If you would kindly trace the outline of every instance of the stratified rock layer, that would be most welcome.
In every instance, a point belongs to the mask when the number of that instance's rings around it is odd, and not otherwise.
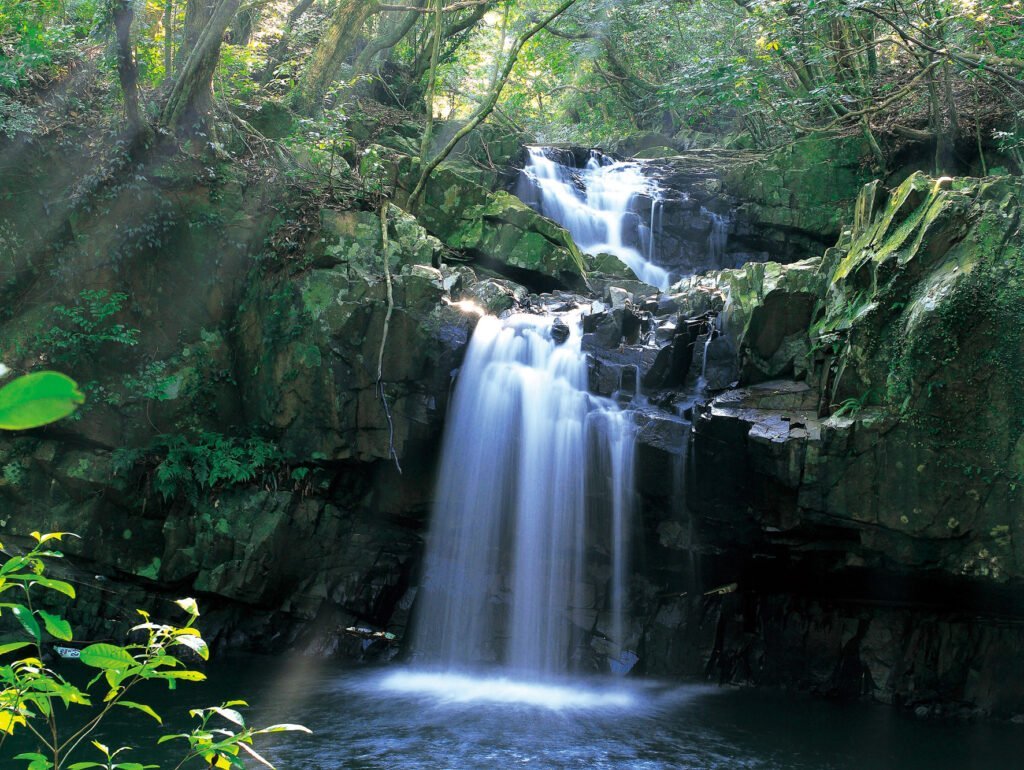
[[[703,599],[675,603],[673,613],[713,612],[718,627],[701,643],[690,624],[658,620],[650,641],[668,652],[673,644],[704,645],[706,664],[725,680],[782,683],[930,707],[1017,713],[1024,708],[1017,668],[1003,654],[1024,644],[1017,622],[1024,608],[1019,598],[1024,570],[1024,503],[1021,499],[1024,399],[1019,384],[1024,374],[1024,240],[1020,228],[1021,185],[1010,179],[934,180],[915,173],[889,195],[875,182],[861,192],[853,226],[823,258],[787,266],[753,265],[692,281],[680,301],[684,306],[722,308],[724,329],[736,340],[741,388],[717,396],[695,414],[687,497],[691,514],[685,540],[664,536],[662,542],[703,552],[717,578],[734,589]]]

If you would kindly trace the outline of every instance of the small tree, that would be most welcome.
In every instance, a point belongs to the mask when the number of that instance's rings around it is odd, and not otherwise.
[[[9,555],[0,567],[0,614],[7,612],[17,621],[22,639],[0,643],[0,659],[18,653],[26,656],[0,666],[0,760],[6,739],[20,729],[35,736],[40,750],[14,755],[29,770],[146,770],[157,766],[118,759],[129,747],[112,748],[89,738],[116,707],[139,711],[162,724],[162,717],[150,706],[126,697],[141,682],[161,679],[173,690],[179,682],[201,682],[206,675],[188,667],[179,655],[185,651],[207,661],[210,649],[195,624],[200,614],[195,599],[181,599],[175,603],[188,615],[182,626],[154,623],[147,612],[137,610],[142,622],[131,629],[137,640],[122,646],[98,642],[66,654],[77,655],[79,662],[97,673],[82,689],[44,663],[43,642],[47,638],[66,643],[74,642],[71,624],[59,614],[39,607],[40,594],[57,594],[74,601],[76,594],[73,584],[46,575],[48,563],[63,556],[54,546],[70,533],[31,533],[36,544],[23,555]],[[200,723],[190,732],[163,735],[158,742],[177,740],[188,744],[174,770],[197,766],[224,768],[245,767],[241,757],[247,754],[268,768],[273,766],[252,747],[257,736],[286,731],[311,732],[298,724],[279,724],[261,728],[248,727],[237,707],[247,705],[236,699],[217,706],[188,711]],[[19,378],[0,389],[0,430],[21,430],[44,426],[70,414],[86,400],[73,380],[57,372],[39,372]],[[78,750],[90,744],[100,755],[99,761],[72,761]],[[69,730],[65,714],[74,711],[82,715]],[[94,691],[103,691],[103,698],[94,703]]]

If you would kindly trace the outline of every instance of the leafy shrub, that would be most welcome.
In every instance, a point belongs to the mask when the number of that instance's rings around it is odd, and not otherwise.
[[[72,363],[95,354],[101,346],[108,343],[134,347],[138,342],[139,330],[113,321],[113,317],[122,310],[128,298],[127,294],[119,292],[111,293],[103,289],[81,291],[77,302],[70,307],[56,306],[53,312],[62,319],[61,325],[52,327],[33,342],[39,348],[49,353],[52,360]]]
[[[135,762],[113,762],[128,746],[112,750],[95,740],[90,743],[102,755],[103,761],[70,762],[108,715],[117,707],[138,711],[162,724],[164,719],[148,704],[128,699],[127,694],[143,681],[163,681],[173,690],[179,682],[202,682],[206,675],[188,667],[179,655],[187,650],[204,660],[209,659],[209,648],[195,624],[201,612],[193,598],[175,602],[188,616],[183,626],[155,623],[148,613],[137,609],[142,621],[131,629],[137,640],[122,646],[97,642],[75,650],[80,664],[97,671],[96,676],[81,688],[44,663],[43,640],[48,638],[65,643],[73,643],[73,626],[58,613],[37,608],[42,591],[75,599],[74,585],[46,575],[47,563],[63,555],[50,547],[69,533],[32,534],[36,543],[26,554],[10,556],[0,568],[0,593],[20,594],[19,600],[0,602],[0,612],[9,612],[22,628],[22,640],[0,644],[0,657],[27,651],[29,655],[0,667],[0,748],[6,737],[21,729],[34,735],[43,750],[18,754],[12,759],[24,761],[27,770],[88,770],[92,768],[139,770],[158,767]],[[284,731],[310,731],[300,725],[278,724],[263,728],[249,727],[236,707],[247,704],[234,699],[219,706],[189,710],[200,724],[189,732],[165,734],[157,743],[175,740],[187,743],[177,767],[245,767],[239,756],[243,751],[270,768],[270,763],[256,752],[252,745],[257,736]],[[65,711],[84,712],[82,721],[73,732],[62,731]]]
[[[94,739],[91,743],[103,760],[68,763],[116,706],[140,712],[162,724],[162,717],[149,705],[124,697],[137,685],[145,681],[164,681],[173,690],[179,682],[202,682],[206,675],[188,667],[178,655],[186,650],[207,661],[210,649],[195,624],[200,614],[194,599],[183,599],[175,602],[189,617],[183,626],[155,623],[145,611],[137,610],[143,622],[130,629],[138,640],[122,646],[98,642],[76,649],[79,663],[98,672],[82,689],[44,663],[43,641],[47,638],[66,643],[74,642],[73,627],[61,614],[40,608],[40,593],[75,600],[74,585],[46,575],[47,563],[63,556],[51,547],[70,533],[32,533],[36,545],[22,555],[9,555],[0,567],[0,594],[13,594],[16,601],[0,601],[0,616],[5,610],[20,626],[22,639],[0,643],[0,658],[27,651],[29,655],[0,666],[0,750],[8,737],[20,729],[34,736],[42,750],[15,755],[27,770],[145,770],[158,766],[114,760],[130,747],[110,748]],[[216,706],[188,711],[200,724],[189,732],[165,734],[158,742],[181,741],[187,744],[177,768],[195,767],[244,768],[243,752],[268,767],[273,766],[252,747],[255,739],[263,734],[291,731],[311,732],[298,724],[278,724],[263,728],[248,727],[237,707],[246,705],[243,701],[235,700]],[[0,429],[24,429],[47,424],[70,414],[85,400],[73,380],[55,372],[39,372],[15,380],[0,389]],[[65,722],[56,718],[62,706],[64,711],[88,712],[74,732],[61,731]],[[102,701],[93,703],[93,691],[106,688]]]

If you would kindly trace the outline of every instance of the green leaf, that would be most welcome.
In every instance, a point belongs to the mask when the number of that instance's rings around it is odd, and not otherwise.
[[[36,610],[42,619],[47,632],[56,638],[65,641],[72,641],[72,629],[70,623],[65,619],[42,610]]]
[[[138,710],[150,716],[162,725],[162,718],[148,705],[130,701],[122,700],[116,703],[116,705]]]
[[[53,766],[52,762],[43,755],[35,752],[16,755],[13,759],[26,760],[30,762],[26,770],[50,770]],[[76,770],[73,766],[67,770]]]
[[[99,643],[88,646],[81,651],[80,659],[82,663],[95,668],[106,669],[121,669],[136,665],[136,661],[126,649],[111,644]]]
[[[206,676],[198,671],[187,670],[185,671],[171,671],[159,672],[158,677],[170,680],[180,680],[198,682],[206,680]]]
[[[175,641],[179,644],[186,646],[194,651],[204,660],[209,660],[209,649],[207,644],[201,637],[188,634],[176,637]]]
[[[12,612],[21,624],[37,641],[41,639],[41,631],[38,623],[32,613],[25,607],[21,605],[12,605]]]
[[[302,725],[283,723],[266,727],[253,732],[254,735],[261,734],[266,734],[282,732],[300,732],[312,734],[312,730]]]
[[[274,766],[267,760],[248,745],[243,742],[238,744],[242,749],[248,753],[259,762],[272,770],[275,770]]]
[[[59,592],[73,599],[76,596],[74,587],[67,582],[39,576],[32,578],[32,584],[41,586]]]
[[[214,707],[211,709],[225,719],[241,727],[245,727],[244,719],[241,714],[241,713],[233,709],[220,707]]]
[[[0,430],[24,430],[48,424],[67,416],[76,410],[86,399],[72,378],[56,372],[45,371],[27,375],[17,379],[0,389]]]
[[[17,642],[0,645],[0,655],[4,655],[31,645],[31,642]]]
[[[69,535],[73,537],[79,537],[73,533],[67,532],[59,532],[45,533],[45,534],[35,531],[30,534],[36,540],[38,545],[42,545],[50,540],[62,540],[65,535]]]

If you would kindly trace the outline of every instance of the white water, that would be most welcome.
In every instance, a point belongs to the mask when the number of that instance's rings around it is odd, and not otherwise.
[[[632,269],[641,280],[662,290],[669,287],[669,273],[653,263],[655,229],[659,220],[661,192],[656,180],[645,176],[641,164],[634,162],[617,162],[593,151],[584,169],[570,168],[547,157],[543,147],[529,147],[529,162],[521,173],[518,192],[520,199],[529,200],[539,196],[540,212],[565,227],[582,250],[590,254],[610,253],[616,256]],[[632,208],[638,195],[652,198],[650,223],[642,222]],[[577,188],[576,177],[582,182],[583,190]]]
[[[712,226],[708,239],[707,247],[709,264],[714,266],[725,267],[731,267],[731,265],[725,265],[721,263],[728,243],[728,233],[731,222],[728,217],[710,211],[702,206],[701,213],[711,219]]]
[[[503,677],[479,677],[448,673],[436,673],[399,670],[388,674],[380,680],[378,686],[384,692],[426,695],[436,701],[448,703],[480,703],[528,705],[553,710],[587,710],[632,709],[640,703],[637,691],[620,687],[599,687],[572,682],[559,681],[542,683],[510,679]]]
[[[444,441],[437,498],[427,549],[414,648],[417,662],[448,671],[467,671],[485,664],[498,664],[518,677],[546,679],[566,672],[599,611],[609,618],[611,645],[621,653],[624,637],[629,518],[631,505],[634,428],[630,414],[587,392],[587,368],[578,316],[566,318],[571,334],[560,346],[550,337],[551,318],[522,315],[503,321],[487,316],[478,322],[460,374]],[[610,585],[595,585],[587,559],[601,549]],[[594,597],[602,592],[609,597],[604,607],[595,606]]]

